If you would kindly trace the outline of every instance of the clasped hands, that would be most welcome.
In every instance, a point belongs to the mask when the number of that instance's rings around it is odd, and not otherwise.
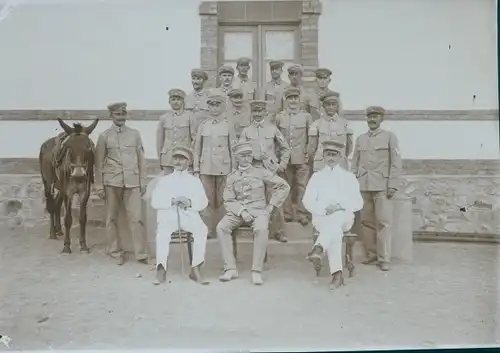
[[[243,210],[241,213],[241,216],[245,222],[249,224],[253,222],[255,218],[255,217],[250,214],[247,210]],[[271,215],[274,210],[274,206],[272,205],[267,205],[265,210],[268,215],[271,216]]]
[[[178,196],[180,197],[176,197],[172,198],[171,205],[179,207],[185,210],[192,205],[190,199],[187,198],[183,196]]]
[[[326,213],[326,215],[330,215],[338,211],[345,211],[345,210],[341,205],[337,203],[338,204],[332,205],[333,204],[328,205],[325,209]]]

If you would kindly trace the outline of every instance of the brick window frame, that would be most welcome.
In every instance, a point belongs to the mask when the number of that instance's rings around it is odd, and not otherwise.
[[[219,28],[220,24],[229,25],[274,24],[297,24],[299,31],[299,63],[304,67],[304,85],[311,85],[315,80],[314,71],[318,68],[319,62],[318,24],[322,9],[321,2],[317,0],[301,1],[295,0],[293,1],[206,1],[201,3],[199,7],[199,13],[201,25],[200,67],[207,71],[209,77],[208,82],[208,87],[215,87],[217,78],[219,43]]]

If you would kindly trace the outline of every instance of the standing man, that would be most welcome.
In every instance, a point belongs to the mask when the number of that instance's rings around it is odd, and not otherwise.
[[[190,147],[192,144],[191,117],[192,114],[184,109],[185,99],[185,92],[180,89],[171,89],[169,92],[169,103],[172,109],[160,117],[157,129],[157,150],[160,161],[161,170],[166,174],[172,173],[174,169],[172,151],[177,146],[183,145]]]
[[[312,115],[313,121],[318,119],[320,114],[319,109],[319,102],[314,91],[303,86],[303,69],[301,65],[295,64],[288,67],[288,74],[290,82],[290,87],[294,87],[300,89],[300,109],[304,110]],[[285,103],[284,101],[284,108],[286,108]]]
[[[95,188],[97,194],[105,197],[106,209],[106,229],[108,248],[110,255],[117,260],[117,265],[123,265],[125,260],[123,249],[119,246],[123,241],[124,230],[118,228],[118,217],[120,208],[124,205],[132,237],[136,261],[147,264],[146,241],[146,235],[144,227],[141,196],[146,192],[147,170],[142,140],[138,130],[130,128],[125,125],[127,118],[127,103],[121,102],[108,105],[109,114],[113,121],[113,125],[102,133],[97,140],[95,159],[96,157]]]
[[[318,120],[314,121],[309,131],[309,145],[308,149],[314,157],[313,171],[318,171],[322,169],[324,165],[322,146],[323,141],[338,141],[344,145],[345,149],[342,153],[342,157],[340,161],[340,166],[347,170],[349,169],[347,159],[353,149],[353,131],[349,128],[347,120],[339,116],[339,108],[340,94],[336,92],[330,91],[324,94],[321,98],[322,106],[324,112]]]
[[[243,92],[245,101],[249,101],[255,99],[256,83],[252,79],[248,77],[248,73],[250,68],[251,59],[244,57],[237,59],[237,64],[236,69],[238,72],[238,76],[234,79],[233,88],[240,88]]]
[[[198,214],[209,204],[204,189],[199,179],[188,173],[188,167],[192,159],[192,150],[184,146],[175,146],[171,154],[173,162],[174,170],[171,174],[161,177],[152,193],[151,206],[158,211],[157,216],[156,246],[157,272],[157,279],[154,285],[166,282],[167,262],[172,232],[183,230],[191,233],[193,237],[193,255],[189,277],[193,280],[202,284],[208,284],[201,275],[200,268],[204,262],[208,229]]]
[[[226,110],[227,116],[228,121],[232,123],[234,127],[237,139],[240,137],[242,130],[246,127],[250,125],[251,121],[251,116],[248,102],[244,100],[244,94],[241,88],[232,88],[228,93],[229,101],[229,105]]]
[[[324,114],[324,110],[321,104],[321,97],[332,92],[328,87],[331,81],[332,70],[326,68],[318,68],[315,72],[317,87],[315,94],[315,98],[318,102],[320,109],[320,115]]]
[[[227,105],[229,102],[227,95],[233,87],[234,75],[234,71],[233,67],[226,65],[222,65],[218,70],[220,86],[216,88],[211,90],[211,94],[218,95],[222,96],[226,98],[225,104]]]
[[[195,176],[199,176],[208,198],[208,206],[203,212],[202,216],[209,229],[209,238],[214,238],[216,235],[215,228],[220,218],[216,216],[215,212],[223,203],[222,197],[227,175],[236,168],[234,157],[230,147],[237,142],[233,126],[226,118],[225,111],[226,97],[219,95],[210,95],[207,101],[210,117],[201,123],[198,129],[194,145],[193,170]]]
[[[391,246],[392,232],[391,228],[392,222],[392,206],[390,201],[394,196],[398,188],[399,177],[402,169],[402,163],[397,138],[394,133],[380,128],[385,112],[384,108],[377,106],[370,106],[366,110],[369,131],[359,136],[356,140],[352,162],[352,171],[358,179],[364,202],[364,206],[361,212],[361,221],[363,229],[363,237],[367,259],[362,263],[367,264],[378,262],[381,270],[386,271],[390,269]]]
[[[326,141],[322,143],[323,158],[325,165],[321,170],[313,174],[307,186],[303,200],[305,206],[313,216],[312,222],[315,228],[319,231],[319,235],[308,258],[318,271],[321,267],[321,259],[323,252],[327,252],[330,272],[332,276],[331,289],[335,289],[343,284],[342,247],[343,233],[350,230],[354,223],[354,213],[363,207],[363,199],[360,193],[359,184],[354,174],[339,166],[339,162],[342,158],[342,153],[345,148],[343,144],[337,141]]]
[[[249,142],[253,150],[253,162],[255,167],[261,167],[269,170],[272,174],[283,173],[286,169],[288,161],[290,157],[290,149],[283,135],[275,125],[265,119],[266,113],[266,101],[251,101],[251,105],[252,123],[242,131],[240,142]],[[285,224],[282,210],[279,208],[271,216],[271,229],[270,236],[283,243],[288,241],[284,231]],[[267,190],[267,195],[269,199],[272,194],[272,190]],[[277,152],[280,158],[276,155]]]
[[[269,233],[269,224],[270,216],[274,210],[282,205],[290,188],[284,180],[264,168],[257,168],[252,165],[253,155],[253,149],[251,143],[243,142],[233,146],[239,168],[228,176],[226,186],[224,190],[224,206],[226,210],[226,214],[217,226],[217,234],[220,242],[224,263],[224,274],[219,277],[220,281],[227,282],[238,277],[237,269],[232,246],[232,232],[243,224],[251,225],[254,233],[254,241],[252,275],[252,281],[255,286],[263,284],[261,273],[267,248]],[[266,190],[272,190],[271,197],[266,202]]]
[[[290,223],[293,219],[292,193],[296,193],[297,215],[298,221],[304,226],[309,223],[309,219],[307,211],[302,203],[302,200],[308,180],[310,172],[308,149],[308,142],[309,131],[313,122],[311,114],[300,109],[300,89],[293,87],[288,87],[285,91],[286,109],[276,115],[276,124],[283,135],[291,150],[290,159],[285,172],[281,176],[291,185],[292,191],[287,198],[284,207],[284,216],[286,221]]]
[[[272,79],[268,82],[267,82],[265,87],[266,91],[266,101],[268,101],[268,110],[269,114],[274,121],[276,114],[283,110],[283,100],[285,87],[289,87],[290,83],[282,80],[283,67],[284,65],[283,61],[270,61],[270,71]]]
[[[194,141],[199,124],[208,116],[208,108],[206,101],[210,93],[210,89],[204,88],[208,79],[208,75],[205,70],[197,69],[191,69],[191,78],[193,89],[191,93],[186,96],[185,101],[185,110],[191,112],[191,139]]]

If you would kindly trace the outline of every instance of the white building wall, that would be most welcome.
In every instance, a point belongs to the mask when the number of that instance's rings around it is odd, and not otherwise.
[[[167,105],[167,91],[175,86],[190,91],[190,69],[200,65],[200,23],[197,0],[88,0],[42,1],[17,6],[0,24],[0,110],[21,109],[103,109],[112,101],[127,101],[130,109],[165,109]],[[362,109],[371,104],[380,104],[391,110],[400,109],[497,109],[497,87],[495,11],[494,0],[323,0],[323,13],[320,18],[320,64],[334,70],[332,88],[341,92],[345,109]],[[386,121],[385,126],[399,136],[403,158],[428,159],[493,159],[499,157],[498,121]],[[0,157],[36,157],[41,142],[53,134],[58,122],[0,121]],[[141,130],[148,157],[154,158],[155,122],[130,122]],[[357,135],[366,130],[366,123],[356,120],[352,125]],[[103,121],[95,132],[101,131],[110,123]]]

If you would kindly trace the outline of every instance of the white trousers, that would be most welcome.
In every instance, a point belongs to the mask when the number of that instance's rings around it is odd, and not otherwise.
[[[177,212],[176,208],[171,210],[158,210],[157,215],[156,250],[157,267],[160,263],[167,270],[167,261],[169,254],[169,250],[172,233],[178,231],[179,229],[191,233],[193,237],[193,257],[191,266],[194,267],[199,265],[204,262],[208,230],[207,226],[203,222],[198,212],[194,211],[188,211],[180,210],[180,226],[178,223]]]
[[[313,225],[319,233],[315,246],[320,245],[328,255],[329,267],[331,274],[342,270],[343,266],[342,249],[343,233],[350,230],[354,223],[354,214],[349,212],[339,211],[327,216],[314,216],[312,221]]]

